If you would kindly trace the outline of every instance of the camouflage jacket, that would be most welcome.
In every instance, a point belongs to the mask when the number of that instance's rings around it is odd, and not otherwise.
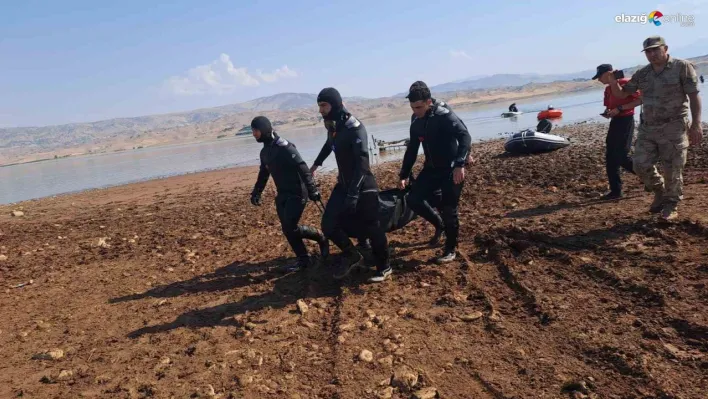
[[[687,116],[689,108],[688,94],[698,92],[698,79],[693,65],[687,60],[670,57],[664,69],[658,73],[654,72],[651,63],[635,72],[628,83],[623,87],[623,91],[632,93],[640,89],[642,100],[642,115],[644,123],[651,125],[662,124],[672,120]]]

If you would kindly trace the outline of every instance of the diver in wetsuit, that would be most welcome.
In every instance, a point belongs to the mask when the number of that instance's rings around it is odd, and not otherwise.
[[[338,246],[342,252],[342,260],[335,268],[333,278],[338,279],[346,277],[363,259],[362,255],[354,246],[342,227],[342,223],[347,219],[355,219],[365,231],[360,239],[369,238],[377,269],[375,275],[369,278],[369,282],[381,282],[391,275],[392,270],[390,266],[388,240],[378,218],[379,199],[377,182],[370,168],[367,135],[364,125],[344,108],[340,93],[335,88],[325,88],[318,95],[317,102],[328,131],[327,140],[313,164],[311,171],[315,171],[331,153],[334,153],[338,169],[338,179],[326,205],[322,220],[322,229],[326,237]]]
[[[287,271],[295,271],[308,267],[310,260],[303,239],[318,242],[323,260],[329,253],[329,241],[314,227],[298,224],[303,212],[308,198],[313,201],[321,201],[321,196],[314,183],[310,170],[302,159],[295,145],[280,137],[273,129],[270,121],[265,116],[258,116],[252,120],[251,124],[253,135],[257,142],[264,144],[260,154],[260,169],[251,196],[251,203],[256,206],[260,206],[261,194],[265,187],[270,176],[272,176],[277,190],[275,201],[277,214],[280,220],[283,233],[286,237],[297,258],[295,265],[288,267]]]
[[[512,103],[509,107],[509,112],[518,112],[518,108],[516,107],[516,103]]]

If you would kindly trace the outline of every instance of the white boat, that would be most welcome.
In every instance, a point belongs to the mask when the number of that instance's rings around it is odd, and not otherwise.
[[[556,135],[538,132],[529,129],[518,133],[513,134],[505,143],[504,147],[507,152],[517,154],[529,154],[547,152],[557,150],[569,146],[571,142],[567,139]]]
[[[505,112],[500,115],[503,117],[512,117],[517,116],[523,113],[519,111],[515,112]]]

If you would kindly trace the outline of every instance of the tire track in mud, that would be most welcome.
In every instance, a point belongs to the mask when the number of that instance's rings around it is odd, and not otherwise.
[[[615,288],[621,292],[629,294],[637,299],[636,304],[642,306],[652,306],[663,307],[667,304],[664,295],[656,292],[647,286],[623,279],[610,269],[601,267],[591,263],[585,263],[581,265],[580,270],[594,280],[610,287]]]
[[[599,284],[612,294],[619,294],[640,310],[644,319],[657,320],[662,324],[673,327],[686,344],[700,348],[705,348],[708,328],[682,319],[669,317],[666,312],[666,297],[648,286],[622,277],[611,269],[596,265],[591,261],[578,262],[575,257],[553,248],[562,248],[566,246],[553,244],[550,250],[545,243],[552,242],[552,238],[543,233],[534,232],[523,234],[511,231],[511,240],[504,240],[504,233],[498,233],[500,237],[483,240],[483,247],[487,247],[490,259],[494,261],[510,288],[523,295],[531,311],[537,314],[541,310],[530,307],[536,304],[532,291],[523,285],[514,274],[513,268],[515,253],[522,253],[531,248],[538,249],[542,257],[564,266],[563,271],[555,270],[549,273],[556,277],[559,273],[567,278],[579,275]],[[573,338],[577,343],[567,345],[559,342],[561,347],[566,347],[568,353],[595,369],[610,368],[626,378],[637,379],[647,388],[644,393],[647,397],[666,398],[675,397],[671,389],[656,378],[646,366],[647,356],[644,351],[626,350],[606,343],[599,346],[584,339]],[[647,229],[648,235],[659,238],[668,245],[676,246],[682,241],[657,229]],[[571,250],[581,249],[584,245],[573,245]],[[618,251],[618,248],[609,248],[606,252]],[[655,355],[657,351],[641,347]],[[658,355],[666,357],[666,353],[659,351]],[[696,229],[695,223],[687,228]],[[675,270],[665,270],[671,275]],[[697,362],[694,367],[702,367]],[[689,363],[681,367],[691,367]],[[620,249],[626,255],[628,251]],[[647,267],[655,272],[655,268]],[[592,249],[597,253],[597,247]],[[646,265],[640,266],[647,269]]]
[[[545,307],[537,297],[533,290],[528,287],[519,277],[517,272],[514,270],[511,251],[505,248],[503,244],[489,237],[477,237],[477,243],[488,252],[489,258],[494,262],[501,277],[508,287],[514,291],[521,298],[528,313],[538,318],[541,325],[547,325],[551,323],[556,319],[556,315]]]
[[[473,292],[477,294],[477,297],[481,298],[485,306],[486,313],[483,318],[485,325],[485,329],[492,331],[498,331],[498,327],[497,323],[501,320],[501,318],[496,305],[490,294],[485,290],[476,281],[470,281],[469,275],[472,268],[473,263],[465,253],[461,251],[458,251],[462,260],[460,269],[459,270],[459,281],[470,288]]]
[[[325,397],[338,398],[341,396],[336,388],[338,381],[338,373],[339,343],[337,339],[341,320],[341,313],[345,297],[345,293],[341,286],[336,282],[329,281],[323,282],[327,277],[318,278],[317,281],[312,281],[311,274],[305,278],[305,297],[310,298],[316,298],[322,295],[326,295],[332,293],[336,294],[332,297],[333,306],[327,306],[327,314],[324,323],[320,324],[321,331],[324,335],[323,339],[329,349],[329,357],[325,371],[326,371],[320,380],[318,390],[318,396],[323,395]],[[326,270],[325,263],[321,261],[320,266],[314,271],[321,273]]]

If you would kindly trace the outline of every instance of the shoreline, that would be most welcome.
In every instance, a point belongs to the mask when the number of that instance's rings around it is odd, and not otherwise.
[[[174,142],[167,142],[160,144],[141,146],[138,148],[126,148],[92,153],[88,152],[74,153],[60,156],[57,158],[45,158],[14,162],[5,164],[0,164],[0,168],[70,158],[76,158],[90,156],[107,155],[126,152],[150,149],[167,148],[174,146],[210,143],[226,140],[232,140],[247,135],[244,134],[240,135],[229,135],[226,137],[193,138]],[[455,102],[453,96],[451,101],[446,99],[451,105],[457,107],[456,112],[461,112],[472,111],[476,109],[510,101],[522,101],[532,99],[538,99],[556,96],[569,96],[600,89],[592,87],[582,87],[576,90],[569,90],[538,94],[519,95],[508,97],[504,97],[501,93],[502,98],[497,98],[488,100]],[[407,117],[403,114],[394,113],[389,115],[375,116],[372,118],[360,118],[364,123],[384,124],[404,121]],[[292,126],[287,128],[287,130],[294,131],[316,127],[318,124],[304,126]],[[457,92],[449,92],[447,93],[441,93],[441,98],[445,98]],[[60,150],[70,151],[72,147]],[[508,92],[510,95],[514,92]]]
[[[258,165],[232,165],[221,167],[204,169],[183,173],[139,179],[122,183],[102,186],[49,195],[10,203],[0,204],[0,207],[5,207],[22,206],[26,203],[34,203],[39,201],[55,199],[86,193],[110,190],[111,189],[152,182],[164,181],[175,178],[205,174],[222,171],[231,171],[236,172],[240,170],[248,171],[253,168],[258,168]],[[492,138],[480,139],[472,142],[473,149],[494,141],[503,141],[505,137],[490,137]],[[372,168],[379,167],[395,162],[400,162],[400,160],[383,160],[374,164],[372,160]],[[336,172],[336,168],[332,169],[318,170],[318,176],[323,176],[330,175]],[[571,126],[588,123],[585,121],[563,126],[557,129],[562,133],[562,129]],[[188,145],[191,143],[182,143],[178,144],[171,144],[168,146],[177,146]],[[110,153],[104,154],[92,154],[84,156],[110,155]],[[379,152],[378,156],[382,156]]]
[[[84,194],[95,193],[105,193],[110,196],[109,190],[121,189],[153,183],[158,184],[162,182],[167,186],[171,185],[170,179],[174,179],[177,183],[181,178],[196,179],[203,177],[209,180],[210,174],[219,173],[233,173],[238,174],[242,172],[249,174],[253,174],[253,184],[258,170],[258,165],[242,165],[240,166],[228,166],[201,170],[171,175],[148,178],[117,184],[91,188],[19,201],[5,204],[0,204],[0,209],[5,208],[22,207],[28,204],[56,200],[66,199],[72,196],[79,197]],[[473,150],[487,146],[495,142],[505,140],[505,137],[493,137],[471,142]],[[377,168],[384,168],[393,163],[400,162],[400,158],[395,160],[381,160],[371,164],[372,169]],[[317,173],[318,177],[332,176],[338,169],[320,169]],[[588,124],[585,122],[576,122],[569,125],[559,127],[556,134],[563,135],[564,129],[568,129],[578,125]],[[607,122],[600,122],[600,124],[607,124]],[[273,183],[269,181],[269,185]]]
[[[231,172],[248,171],[255,169],[257,175],[258,165],[242,165],[240,166],[227,166],[207,169],[165,176],[161,176],[135,180],[123,183],[79,190],[29,199],[22,201],[0,204],[0,207],[17,207],[24,206],[25,203],[35,203],[39,201],[57,199],[80,195],[85,193],[100,192],[113,189],[153,182],[168,181],[166,180],[201,175],[206,175],[216,172]],[[480,140],[472,142],[473,148],[481,146],[486,143],[504,140],[504,138],[494,137]],[[386,160],[371,164],[372,169],[376,167],[381,167],[396,162],[400,162],[400,160]],[[337,168],[332,169],[318,170],[317,176],[328,176],[336,172]],[[93,155],[110,155],[108,154],[90,154]],[[176,146],[189,144],[172,144]]]

